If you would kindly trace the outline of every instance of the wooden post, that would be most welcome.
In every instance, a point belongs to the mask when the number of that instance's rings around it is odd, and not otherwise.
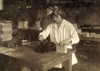
[[[69,60],[67,61],[65,61],[64,66],[65,71],[72,71],[72,55],[73,54],[69,55]]]

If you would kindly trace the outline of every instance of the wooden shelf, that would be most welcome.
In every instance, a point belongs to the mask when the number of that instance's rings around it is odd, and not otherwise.
[[[86,30],[100,30],[100,25],[92,25],[88,26],[90,25],[86,25],[84,26],[80,26],[81,29]]]
[[[84,40],[91,41],[100,42],[100,38],[96,38],[86,37],[80,37],[80,40]]]

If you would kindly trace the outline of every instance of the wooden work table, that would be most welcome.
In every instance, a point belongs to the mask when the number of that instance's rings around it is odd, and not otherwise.
[[[36,48],[38,44],[36,43],[35,43],[31,45],[28,45],[16,48],[9,48],[1,46],[0,47],[0,53],[8,56],[13,57],[19,60],[19,61],[22,65],[35,69],[33,70],[42,71],[47,71],[52,68],[56,65],[63,62],[68,62],[69,66],[68,64],[66,68],[66,65],[68,63],[65,63],[64,68],[65,66],[65,71],[70,70],[68,71],[72,71],[72,53],[75,51],[71,50],[68,50],[68,53],[65,54],[61,53],[52,52],[42,53],[38,53],[34,51],[34,48]]]

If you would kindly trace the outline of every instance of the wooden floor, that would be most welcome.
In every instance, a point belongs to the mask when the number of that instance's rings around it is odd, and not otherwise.
[[[77,64],[73,66],[73,71],[100,71],[100,61],[98,60],[97,61],[86,58],[81,58],[81,57],[78,57],[79,62]],[[97,62],[98,61],[98,62]]]
[[[73,71],[100,71],[100,61],[98,59],[98,62],[93,61],[95,60],[86,59],[78,57],[78,61],[79,61],[77,64],[73,65]],[[64,69],[53,69],[50,71],[64,71]]]

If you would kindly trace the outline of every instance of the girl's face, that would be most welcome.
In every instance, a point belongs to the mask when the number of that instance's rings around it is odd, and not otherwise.
[[[59,22],[59,18],[58,15],[53,15],[53,18],[54,22],[58,23]]]

